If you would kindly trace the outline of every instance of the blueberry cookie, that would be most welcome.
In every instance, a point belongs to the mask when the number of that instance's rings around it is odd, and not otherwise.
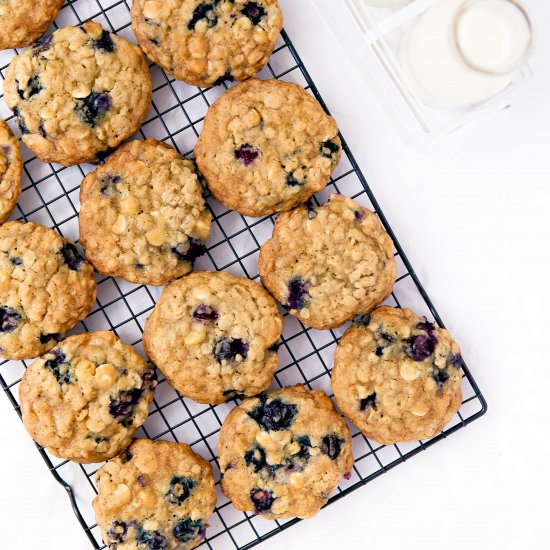
[[[306,390],[303,386],[294,386],[280,389],[259,397],[247,399],[231,411],[222,426],[219,441],[219,460],[222,477],[221,484],[224,493],[238,510],[256,513],[267,519],[277,519],[293,517],[308,518],[314,516],[325,503],[343,476],[349,476],[353,464],[350,433],[344,420],[337,414],[331,401],[323,392]]]
[[[211,466],[206,460],[194,453],[188,444],[138,439],[133,442],[125,453],[107,462],[98,472],[96,478],[98,494],[93,503],[97,521],[104,541],[110,550],[152,550],[156,549],[187,550],[197,547],[204,538],[208,520],[214,510],[216,502],[215,486]]]
[[[63,334],[70,330],[89,313],[95,301],[96,287],[92,266],[80,255],[73,242],[62,237],[53,230],[37,224],[11,221],[0,226],[0,356],[9,359],[26,359],[36,357],[51,349],[63,338]]]
[[[319,207],[303,206],[280,215],[275,224],[272,238],[260,248],[259,267],[262,283],[285,307],[305,325],[318,329],[336,328],[357,315],[366,313],[379,304],[390,294],[396,275],[396,268],[393,252],[393,244],[374,213],[348,198],[340,195],[332,195],[327,203]]]
[[[25,372],[19,390],[20,402],[23,422],[32,438],[54,455],[81,463],[101,462],[118,454],[129,445],[135,432],[146,420],[149,406],[153,399],[153,391],[157,383],[156,373],[141,356],[134,351],[133,347],[124,343],[108,330],[74,335],[61,342],[54,348],[32,363]]]
[[[8,125],[4,120],[0,120],[0,223],[6,220],[11,214],[15,208],[21,192],[21,174],[23,166],[20,155],[19,142],[13,135]]]
[[[98,23],[89,22],[79,27],[65,27],[42,39],[13,59],[7,71],[4,85],[5,99],[8,106],[14,113],[25,144],[44,162],[54,162],[68,166],[96,160],[98,154],[116,146],[138,130],[151,105],[152,83],[147,63],[140,49],[121,38],[103,29]]]
[[[1,0],[0,5],[0,49],[17,48],[28,46],[43,35],[56,17],[62,5],[64,0]]]
[[[431,438],[441,432],[457,411],[462,401],[461,384],[461,374],[462,360],[459,348],[448,332],[419,317],[410,310],[381,307],[370,314],[360,318],[346,331],[336,349],[334,367],[332,373],[332,388],[340,409],[359,429],[366,437],[383,444]]]
[[[190,272],[195,259],[206,251],[204,245],[210,233],[211,216],[204,201],[198,175],[192,162],[181,157],[177,151],[165,143],[153,139],[131,141],[118,149],[105,163],[86,176],[81,186],[80,197],[81,208],[79,215],[80,239],[88,259],[100,273],[123,278],[134,283],[160,285]]]
[[[245,278],[234,276],[224,272],[195,272],[168,285],[146,323],[143,338],[144,349],[149,357],[162,372],[171,385],[182,394],[198,402],[216,404],[238,397],[256,395],[268,387],[278,366],[278,357],[275,344],[281,334],[283,323],[276,302],[261,286]]]
[[[226,91],[208,110],[203,129],[195,148],[196,160],[213,196],[227,207],[249,216],[261,216],[291,209],[325,187],[341,156],[341,145],[335,120],[326,114],[320,104],[301,87],[296,84],[273,80],[251,79]]]
[[[244,80],[258,72],[268,61],[282,29],[282,14],[277,0],[258,0],[254,2],[246,0],[134,0],[131,10],[132,28],[144,52],[173,77],[193,85],[204,87],[215,85],[227,80]]]

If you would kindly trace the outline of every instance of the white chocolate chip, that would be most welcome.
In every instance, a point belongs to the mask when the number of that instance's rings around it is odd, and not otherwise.
[[[407,381],[412,381],[418,378],[419,374],[420,374],[418,370],[415,365],[410,362],[404,362],[400,367],[399,371],[402,378]]]
[[[205,327],[201,326],[197,326],[193,331],[186,335],[184,339],[184,345],[189,346],[197,345],[201,343],[205,340],[206,335],[206,331]]]
[[[303,474],[297,472],[290,475],[290,484],[294,487],[298,488],[302,488],[304,484]]]
[[[159,18],[161,13],[161,9],[159,4],[155,1],[146,1],[143,7],[143,14],[145,18],[154,20]]]
[[[86,428],[92,432],[100,432],[104,429],[106,425],[104,421],[96,414],[96,415],[89,417],[87,421],[86,422]]]
[[[127,226],[127,222],[125,217],[121,214],[119,214],[116,221],[115,222],[112,227],[112,229],[113,233],[117,234],[121,234],[122,233],[126,230]]]
[[[423,403],[418,403],[418,404],[414,406],[411,412],[413,415],[421,417],[426,415],[429,411],[429,408],[427,404]]]
[[[200,286],[198,287],[193,289],[193,296],[198,300],[202,302],[205,302],[211,299],[212,295],[212,294],[209,288],[205,286]]]
[[[168,235],[165,229],[162,227],[157,226],[147,232],[145,235],[146,238],[149,243],[154,246],[160,246],[165,243],[168,238]]]
[[[271,438],[275,441],[280,445],[283,446],[287,445],[291,441],[292,437],[292,432],[291,432],[287,430],[282,430],[284,431],[277,431],[271,432]]]
[[[268,432],[260,431],[256,436],[256,441],[266,449],[271,450],[275,450],[279,447],[275,442],[270,436]]]
[[[85,98],[91,94],[91,88],[83,84],[79,84],[76,88],[73,89],[71,93],[72,97],[81,99]]]
[[[357,379],[361,382],[365,383],[369,383],[371,377],[367,369],[358,368],[357,373]]]
[[[120,203],[120,211],[125,215],[129,215],[129,216],[137,214],[140,210],[140,204],[138,200],[134,197],[130,195],[122,200]]]
[[[112,386],[115,382],[117,377],[117,373],[115,367],[109,363],[105,363],[96,368],[94,378],[95,386],[101,389],[106,389]]]

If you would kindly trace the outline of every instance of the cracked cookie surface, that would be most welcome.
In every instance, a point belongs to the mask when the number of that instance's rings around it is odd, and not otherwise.
[[[246,278],[234,276],[224,272],[205,272],[197,271],[169,284],[164,290],[152,314],[146,322],[143,338],[144,348],[148,356],[162,372],[171,385],[184,395],[200,403],[220,403],[245,395],[256,395],[268,387],[278,366],[278,355],[274,346],[282,331],[283,321],[275,301],[261,286]]]
[[[21,191],[21,173],[23,168],[23,164],[21,160],[19,142],[13,135],[8,125],[4,120],[0,120],[0,223],[6,220],[14,210],[19,198]]]
[[[4,85],[5,99],[8,106],[14,113],[25,144],[44,162],[54,162],[68,166],[96,160],[98,154],[116,146],[138,130],[151,105],[152,83],[147,63],[139,47],[103,29],[98,23],[88,22],[79,27],[65,27],[43,38],[12,60],[6,74]]]
[[[37,224],[12,221],[0,226],[0,356],[10,359],[25,359],[37,357],[54,347],[59,340],[81,320],[85,318],[95,302],[96,286],[92,267],[78,252],[73,242],[62,237],[53,230]]]
[[[99,272],[141,284],[162,285],[191,271],[195,259],[205,252],[204,244],[210,233],[211,216],[204,201],[198,175],[192,162],[183,158],[177,151],[165,143],[152,139],[131,141],[121,147],[102,165],[86,176],[81,186],[80,197],[81,208],[79,215],[80,239],[87,257]]]
[[[3,0],[0,4],[0,49],[17,48],[28,46],[43,35],[56,17],[62,5],[65,0]]]
[[[204,538],[208,520],[215,508],[216,496],[212,469],[209,463],[197,454],[187,444],[164,441],[153,441],[146,439],[136,439],[126,452],[106,463],[98,472],[96,476],[98,495],[93,502],[96,518],[104,541],[110,550],[189,550],[199,545]]]
[[[461,383],[462,360],[459,347],[452,339],[449,332],[436,326],[406,309],[380,307],[370,314],[360,318],[344,334],[336,349],[334,367],[332,371],[332,388],[339,407],[344,415],[352,421],[366,437],[383,444],[431,438],[440,433],[459,408],[462,400]]]
[[[134,351],[133,347],[124,343],[110,331],[98,331],[71,336],[31,364],[25,372],[19,390],[23,422],[32,438],[56,456],[82,463],[101,462],[118,454],[129,445],[135,432],[146,420],[149,406],[153,399],[153,391],[157,383],[156,373],[141,356]]]
[[[335,120],[327,115],[317,100],[296,84],[273,80],[262,80],[254,78],[229,89],[209,109],[205,119],[203,129],[195,148],[196,161],[214,197],[227,207],[249,216],[261,216],[290,209],[303,202],[325,187],[341,156],[341,145]]]
[[[393,252],[393,243],[375,214],[349,198],[339,195],[332,195],[327,203],[319,207],[304,206],[281,214],[276,220],[272,238],[261,247],[259,259],[259,270],[262,282],[275,298],[289,309],[290,313],[308,326],[318,329],[336,328],[359,314],[366,313],[385,299],[390,294],[396,275],[396,267]]]
[[[175,78],[200,87],[212,86],[227,80],[244,80],[258,72],[267,62],[274,48],[282,28],[283,19],[277,0],[257,0],[253,2],[248,0],[135,0],[131,7],[132,28],[142,48],[149,58]]]
[[[344,419],[337,414],[331,400],[322,391],[310,391],[301,386],[293,386],[279,389],[262,396],[246,399],[229,413],[222,426],[219,441],[219,458],[222,477],[221,485],[224,493],[238,510],[257,513],[267,519],[275,519],[293,517],[308,518],[314,516],[325,503],[342,478],[350,473],[353,463],[350,434]]]

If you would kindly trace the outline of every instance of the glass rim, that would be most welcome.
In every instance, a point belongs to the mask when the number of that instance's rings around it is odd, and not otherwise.
[[[533,48],[533,25],[528,13],[522,4],[517,0],[500,0],[514,6],[523,17],[526,23],[529,34],[529,39],[522,54],[512,63],[502,70],[491,70],[481,66],[471,61],[465,53],[460,45],[459,34],[459,25],[463,17],[471,6],[479,2],[488,0],[464,0],[454,18],[453,33],[453,39],[455,48],[463,62],[471,69],[487,75],[498,76],[507,75],[516,71],[526,62]]]

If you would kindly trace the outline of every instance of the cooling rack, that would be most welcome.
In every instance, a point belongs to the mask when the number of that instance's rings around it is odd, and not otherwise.
[[[219,427],[235,402],[216,406],[200,405],[182,397],[161,378],[147,421],[136,436],[186,442],[210,462],[215,474],[218,502],[201,548],[220,549],[247,549],[297,523],[297,519],[271,522],[255,515],[237,512],[221,492],[216,452]],[[93,166],[83,165],[68,168],[40,162],[23,146],[24,166],[22,196],[12,218],[41,223],[74,240],[78,239],[79,184]],[[190,157],[207,109],[225,90],[225,85],[203,90],[174,80],[152,64],[154,90],[152,108],[137,137],[162,139],[175,147],[183,154]],[[331,496],[327,506],[472,422],[486,412],[486,403],[468,368],[464,366],[462,385],[464,399],[460,410],[442,434],[428,441],[382,446],[366,439],[351,425],[355,463],[350,480],[344,480]],[[274,221],[273,216],[257,219],[244,217],[207,198],[213,217],[212,231],[206,255],[196,262],[196,269],[223,270],[258,281],[257,261],[260,245],[270,237]],[[307,328],[285,312],[285,329],[279,345],[280,366],[272,387],[302,383],[312,389],[322,390],[331,395],[330,374],[335,346],[346,326],[336,330],[319,331]],[[396,307],[406,306],[444,326],[394,235],[343,138],[344,155],[327,188],[312,199],[319,205],[333,192],[347,195],[376,212],[394,241],[398,275],[394,290],[386,303]],[[89,316],[73,332],[109,329],[143,353],[141,338],[143,325],[160,293],[158,288],[135,285],[122,280],[97,275],[97,302]],[[52,475],[66,490],[77,518],[94,548],[105,548],[90,505],[96,493],[94,475],[100,465],[80,465],[56,458],[37,446]],[[129,4],[124,0],[70,0],[62,7],[54,28],[78,24],[91,19],[135,43],[130,27]],[[269,63],[259,76],[295,82],[305,87],[326,107],[287,34],[283,32]],[[2,361],[0,365],[0,384],[19,416],[18,385],[29,361]],[[3,79],[10,60],[17,51],[0,52],[0,73]],[[12,114],[0,100],[0,112],[17,134]]]

